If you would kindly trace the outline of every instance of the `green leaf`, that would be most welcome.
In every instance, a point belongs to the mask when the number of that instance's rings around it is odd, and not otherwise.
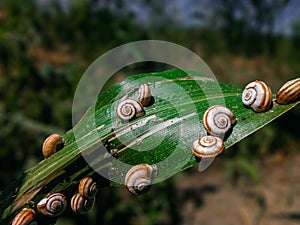
[[[225,142],[226,149],[219,157],[231,150],[228,148],[275,119],[298,104],[299,102],[287,105],[279,105],[274,102],[272,109],[262,113],[257,113],[243,106],[241,99],[242,89],[234,87],[230,85],[222,84],[191,71],[171,70],[163,72],[137,75],[128,77],[125,81],[115,85],[100,95],[95,105],[90,107],[75,127],[64,135],[65,148],[22,174],[21,178],[1,193],[0,213],[2,217],[0,221],[8,225],[14,214],[30,201],[37,202],[49,192],[62,192],[69,196],[73,194],[79,179],[88,174],[99,173],[109,180],[97,178],[101,186],[116,185],[123,182],[126,171],[133,165],[142,163],[155,164],[159,167],[154,182],[159,182],[182,170],[192,166],[197,163],[197,159],[192,155],[191,148],[192,142],[199,137],[207,134],[202,124],[202,116],[209,106],[216,105],[225,105],[233,111],[238,120],[231,133]],[[121,123],[116,114],[116,106],[124,98],[137,98],[138,87],[143,83],[147,83],[155,100],[153,105],[145,108],[145,115],[127,123]],[[111,156],[110,151],[115,153],[114,157]]]

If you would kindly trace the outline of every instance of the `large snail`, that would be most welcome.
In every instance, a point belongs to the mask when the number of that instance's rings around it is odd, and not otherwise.
[[[44,141],[42,149],[42,152],[45,159],[49,157],[55,153],[56,152],[59,145],[60,144],[62,143],[62,137],[60,135],[56,134],[52,134]]]
[[[138,99],[141,104],[146,107],[147,105],[148,107],[151,101],[151,96],[152,98],[150,88],[147,84],[142,84],[139,89],[138,95]]]
[[[150,188],[152,184],[153,178],[154,173],[158,171],[156,166],[151,166],[147,164],[138,164],[140,165],[133,166],[127,173],[125,179],[125,184],[129,191],[135,195],[141,194],[147,192]]]
[[[54,193],[43,199],[37,204],[37,208],[39,212],[45,216],[50,217],[56,217],[61,215],[65,210],[67,206],[67,200],[65,196],[63,194],[59,193]]]
[[[96,182],[91,177],[87,176],[80,180],[79,186],[78,187],[78,191],[81,196],[88,199],[93,198],[96,194],[98,190],[98,186]]]
[[[242,101],[245,106],[250,107],[254,110],[254,111],[259,112],[267,111],[272,105],[272,93],[270,88],[262,81],[253,81],[246,86],[242,94]]]
[[[78,193],[74,195],[73,195],[71,199],[71,209],[76,213],[82,214],[87,212],[88,211],[93,208],[95,200],[95,197],[87,199],[83,197]]]
[[[300,78],[296,78],[285,83],[280,89],[277,93],[276,97],[276,101],[280,104],[288,104],[295,101],[295,100],[299,99],[300,95]]]
[[[121,120],[123,122],[127,122],[133,119],[141,116],[144,115],[145,112],[143,106],[139,101],[132,99],[126,99],[118,104],[116,110],[117,115]]]
[[[37,225],[37,222],[35,221],[36,215],[35,211],[33,209],[25,208],[24,208],[17,214],[12,222],[12,225]]]
[[[214,136],[217,136],[223,139],[225,135],[232,127],[235,123],[236,122],[236,118],[231,110],[224,106],[219,105],[215,105],[207,109],[203,116],[203,117],[202,121],[204,126],[208,133]]]

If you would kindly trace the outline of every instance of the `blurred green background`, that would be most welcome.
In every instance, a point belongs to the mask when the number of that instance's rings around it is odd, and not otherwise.
[[[0,190],[4,188],[22,172],[42,160],[41,147],[44,140],[51,133],[64,133],[73,127],[71,113],[73,96],[78,82],[85,70],[98,56],[115,47],[132,41],[152,39],[164,40],[176,43],[188,48],[198,54],[209,66],[215,74],[218,81],[235,85],[242,88],[249,82],[256,79],[267,81],[274,93],[288,80],[299,76],[300,38],[300,3],[296,0],[242,0],[238,1],[228,0],[78,0],[54,1],[40,0],[0,0],[0,143]],[[200,174],[195,168],[189,169],[166,181],[155,185],[149,193],[138,197],[132,197],[124,188],[114,188],[102,190],[99,194],[96,205],[92,211],[85,215],[75,215],[71,212],[67,212],[58,224],[147,224],[278,224],[295,224],[300,222],[299,188],[300,178],[297,172],[300,168],[299,148],[300,144],[299,138],[300,111],[298,107],[235,146],[216,160],[208,170]],[[130,74],[162,70],[162,65],[146,63],[142,65],[134,65],[129,68]],[[120,73],[112,82],[122,81],[127,75]]]

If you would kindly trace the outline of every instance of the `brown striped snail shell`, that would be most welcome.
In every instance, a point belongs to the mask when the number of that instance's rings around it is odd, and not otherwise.
[[[218,137],[214,136],[209,136],[209,135],[200,138],[194,141],[192,145],[192,151],[195,156],[200,158],[213,157],[217,156],[219,154],[223,151],[224,147],[224,143],[222,139]]]
[[[37,222],[35,221],[36,215],[35,211],[33,209],[25,208],[24,208],[17,214],[12,222],[12,225],[37,225]]]
[[[245,106],[250,107],[255,111],[258,112],[262,112],[268,110],[272,105],[272,93],[270,88],[262,81],[257,81],[257,80],[248,84],[245,88],[242,94],[242,101]]]
[[[125,184],[127,188],[132,194],[136,195],[141,194],[147,192],[150,188],[152,184],[153,178],[154,173],[158,171],[156,166],[151,166],[147,164],[138,164],[140,165],[133,166],[127,173],[125,179]]]
[[[57,150],[57,146],[62,143],[62,137],[60,135],[56,134],[52,134],[44,141],[42,149],[42,152],[45,159],[49,157],[54,154]]]
[[[295,101],[295,100],[299,99],[300,95],[300,78],[296,78],[285,83],[280,89],[277,93],[276,98],[277,103],[282,104],[288,104]]]
[[[232,127],[235,123],[236,122],[236,118],[231,110],[224,106],[219,105],[215,105],[207,109],[203,116],[203,117],[202,121],[204,126],[208,133],[214,136],[217,136],[223,139],[225,135]]]
[[[85,213],[91,209],[93,208],[95,201],[95,197],[88,199],[87,199],[83,197],[78,193],[76,194],[74,194],[71,199],[71,208],[73,212],[81,214]]]
[[[122,122],[127,122],[133,119],[141,116],[145,113],[144,109],[142,105],[139,101],[132,99],[127,99],[119,103],[116,109],[117,116],[121,119]]]
[[[98,190],[98,186],[96,182],[91,177],[87,176],[80,180],[79,186],[78,187],[78,191],[81,196],[88,199],[93,198],[96,194]]]
[[[151,101],[151,94],[150,87],[146,84],[142,84],[139,89],[138,95],[138,99],[141,104],[146,107],[147,105],[148,107]]]
[[[45,216],[50,217],[56,217],[61,215],[65,210],[67,206],[67,200],[65,196],[63,194],[59,193],[55,193],[43,199],[37,204],[37,208],[39,212]]]

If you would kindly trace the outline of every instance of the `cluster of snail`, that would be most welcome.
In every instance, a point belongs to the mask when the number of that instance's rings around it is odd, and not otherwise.
[[[25,208],[20,211],[15,217],[11,225],[38,225],[37,216],[48,218],[50,222],[55,223],[56,219],[66,210],[68,203],[67,198],[64,194],[60,193],[53,193],[40,200],[36,206],[36,210],[29,208]],[[94,204],[95,200],[95,196],[98,190],[98,186],[96,182],[91,177],[87,176],[80,180],[78,187],[78,193],[74,194],[70,201],[70,205],[73,212],[81,214],[86,212],[92,208]]]
[[[135,118],[137,118],[144,115],[145,113],[144,107],[150,106],[152,98],[150,89],[148,85],[147,84],[143,84],[139,87],[138,96],[138,100],[130,98],[131,99],[126,99],[122,101],[117,105],[116,109],[116,113],[119,118],[122,122],[127,122]]]
[[[199,170],[205,169],[211,163],[214,158],[224,150],[224,137],[226,140],[226,136],[232,129],[237,120],[232,111],[224,106],[217,105],[211,107],[204,113],[202,121],[204,127],[209,135],[195,140],[192,145],[192,153],[198,158],[206,159],[204,167],[199,163]],[[256,112],[264,112],[270,109],[273,105],[272,92],[269,86],[262,81],[257,80],[248,84],[243,91],[242,96],[242,101],[245,106],[251,108]],[[300,99],[300,77],[286,82],[277,92],[275,101],[279,104],[288,104]]]

